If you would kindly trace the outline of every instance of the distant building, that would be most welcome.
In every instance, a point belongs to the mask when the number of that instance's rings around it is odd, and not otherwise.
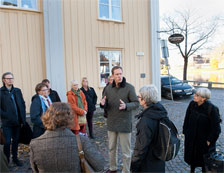
[[[198,56],[194,56],[193,59],[194,64],[209,64],[210,62],[210,58],[206,57],[202,57],[201,55],[196,55]]]

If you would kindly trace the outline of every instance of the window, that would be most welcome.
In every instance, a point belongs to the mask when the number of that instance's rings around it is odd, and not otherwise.
[[[37,10],[37,0],[0,0],[0,6],[7,7],[12,7],[16,8],[29,9]]]
[[[101,19],[105,19],[112,20],[121,21],[121,0],[99,0],[99,18]]]
[[[115,66],[120,66],[121,64],[121,51],[108,51],[104,50],[106,51],[99,51],[100,61],[100,86],[105,86],[108,82],[108,77],[113,74],[111,74],[111,69]]]

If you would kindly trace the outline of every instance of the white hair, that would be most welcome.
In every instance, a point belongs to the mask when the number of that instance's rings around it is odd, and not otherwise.
[[[145,85],[141,87],[139,91],[140,94],[142,98],[146,103],[147,106],[153,103],[157,103],[159,101],[158,98],[158,91],[155,85]]]
[[[78,84],[79,86],[79,82],[76,80],[72,80],[71,83],[71,89],[74,84]]]
[[[211,91],[207,88],[199,88],[196,90],[196,94],[197,94],[202,97],[205,98],[207,99],[205,100],[210,99],[211,95]]]

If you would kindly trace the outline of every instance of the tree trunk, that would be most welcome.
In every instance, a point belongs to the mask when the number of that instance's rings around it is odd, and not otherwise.
[[[183,76],[183,80],[187,80],[187,71],[188,61],[188,57],[184,57],[184,67]]]

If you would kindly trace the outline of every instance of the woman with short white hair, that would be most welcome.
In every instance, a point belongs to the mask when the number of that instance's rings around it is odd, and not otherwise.
[[[184,150],[184,156],[185,162],[191,166],[191,172],[194,172],[196,167],[202,167],[202,172],[206,172],[203,156],[209,152],[212,152],[216,150],[216,142],[218,138],[221,131],[220,123],[221,121],[219,111],[219,109],[209,101],[211,94],[210,90],[206,88],[198,88],[195,93],[193,99],[190,103],[187,109],[183,126],[183,134],[185,135]]]
[[[79,88],[79,83],[77,80],[73,80],[72,82],[71,80],[71,90],[67,92],[67,100],[71,107],[73,111],[74,117],[74,124],[72,128],[71,128],[74,133],[75,134],[79,134],[80,131],[80,134],[86,136],[86,122],[87,106],[87,102],[84,94]]]
[[[165,108],[159,103],[158,96],[158,92],[157,88],[153,85],[145,85],[139,90],[139,94],[138,96],[140,104],[144,108],[143,112],[136,116],[139,120],[139,121],[136,126],[137,129],[136,140],[133,156],[132,155],[131,170],[133,172],[165,172],[165,161],[160,160],[155,157],[152,153],[152,149],[155,142],[155,136],[159,127],[158,127],[160,118],[164,118],[167,117],[167,112]]]

